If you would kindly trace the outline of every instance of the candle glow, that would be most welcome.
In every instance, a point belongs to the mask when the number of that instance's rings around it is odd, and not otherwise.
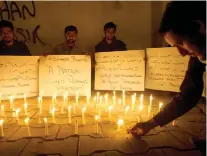
[[[159,104],[159,110],[160,112],[163,105],[163,103],[161,101]]]
[[[27,118],[26,117],[25,122],[26,127],[27,125],[28,135],[31,136],[29,124],[29,118]]]
[[[4,135],[3,124],[4,120],[2,120],[4,119],[0,120],[0,124],[1,132],[1,136],[4,137]]]
[[[85,125],[85,114],[86,108],[84,106],[82,109],[82,124]]]
[[[47,118],[44,118],[45,128],[45,136],[48,136],[49,132],[48,134],[48,125]]]
[[[119,119],[117,123],[118,125],[118,129],[116,130],[120,131],[121,127],[124,123],[123,119]]]
[[[100,117],[97,115],[95,116],[96,128],[96,134],[100,133],[97,131],[99,131],[98,128],[98,122]]]
[[[52,110],[52,115],[53,123],[56,123],[55,116],[55,107],[53,107]]]
[[[4,105],[1,105],[1,115],[4,117],[5,116]]]

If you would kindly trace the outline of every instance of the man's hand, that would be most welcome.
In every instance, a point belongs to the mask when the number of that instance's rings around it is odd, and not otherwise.
[[[135,124],[135,126],[134,126],[128,130],[127,131],[133,135],[135,135],[142,136],[146,134],[152,129],[156,127],[157,125],[153,119],[150,120],[146,122],[143,122]]]

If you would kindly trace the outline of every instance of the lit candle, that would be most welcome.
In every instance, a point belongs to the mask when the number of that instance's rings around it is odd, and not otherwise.
[[[111,113],[113,106],[109,106],[109,120],[111,123]]]
[[[119,106],[120,104],[121,106],[122,101],[120,98],[118,101]]]
[[[1,92],[0,95],[0,103],[1,105],[2,96]]]
[[[120,131],[121,127],[124,123],[123,119],[119,119],[117,124],[118,124],[117,132],[118,131]]]
[[[79,125],[78,127],[78,121],[76,119],[75,124],[75,134],[78,135],[78,129]]]
[[[24,105],[24,110],[26,117],[28,115],[27,110],[28,106],[26,102]]]
[[[113,91],[113,105],[117,104],[116,103],[116,93],[117,92]]]
[[[104,99],[105,97],[105,104],[108,104],[108,94],[105,94]]]
[[[136,98],[136,96],[134,95],[132,95],[132,111],[134,111],[135,104]]]
[[[45,128],[45,136],[48,136],[49,132],[48,131],[48,125],[47,118],[44,118]]]
[[[43,101],[43,91],[41,91],[40,94],[41,104]]]
[[[141,112],[143,108],[143,94],[141,94],[140,97],[140,105],[139,112]]]
[[[78,104],[79,96],[79,92],[77,90],[76,92],[76,104]]]
[[[99,115],[99,121],[100,123],[101,112],[100,108],[98,113]]]
[[[13,111],[13,105],[14,97],[12,96],[10,96],[10,107]]]
[[[97,95],[96,98],[98,104],[99,98],[100,93],[98,92],[97,91]]]
[[[57,93],[54,93],[53,97],[52,98],[52,105],[53,107],[56,103],[56,99]]]
[[[26,100],[26,93],[24,93],[24,103],[28,102]]]
[[[159,110],[160,112],[163,105],[163,103],[161,101],[159,104]]]
[[[151,111],[151,107],[149,105],[148,107],[148,118],[150,118]]]
[[[19,107],[16,111],[16,118],[18,125],[19,123],[19,115],[20,109]]]
[[[39,114],[42,114],[42,106],[41,97],[38,97],[38,101],[39,109]]]
[[[151,94],[150,99],[150,108],[152,106],[152,102],[153,98]]]
[[[5,116],[4,105],[1,105],[1,114],[3,118]]]
[[[76,105],[77,104],[73,103],[73,113],[75,116],[76,112]]]
[[[25,122],[26,127],[27,125],[28,135],[31,136],[29,124],[29,118],[27,118],[26,117]]]
[[[55,108],[53,106],[52,111],[52,117],[53,123],[56,123],[55,116]]]
[[[82,124],[85,125],[85,114],[86,108],[84,106],[82,109]]]
[[[63,103],[61,106],[61,114],[64,114],[64,108],[66,104],[67,94],[64,94],[63,99],[64,102]]]
[[[1,136],[4,137],[4,135],[3,124],[4,120],[0,120],[1,133]]]
[[[86,98],[87,102],[87,105],[89,105],[90,100],[90,96],[91,96],[89,91],[88,90]]]
[[[123,90],[122,93],[122,101],[124,107],[125,105],[125,90]]]
[[[96,129],[96,134],[100,133],[99,132],[98,127],[99,116],[97,114],[95,117]]]
[[[68,108],[68,121],[70,125],[72,123],[71,116],[71,105],[69,105]]]
[[[127,113],[129,110],[129,106],[126,106],[125,109],[125,118],[127,114]]]
[[[101,95],[100,98],[99,103],[102,104],[102,101],[103,97]]]

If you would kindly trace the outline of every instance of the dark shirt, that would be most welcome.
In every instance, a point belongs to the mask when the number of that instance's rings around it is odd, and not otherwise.
[[[113,39],[111,44],[108,44],[104,38],[100,43],[98,43],[95,47],[95,52],[103,52],[118,51],[122,51],[127,50],[126,46],[122,41],[118,40],[115,38]]]
[[[201,63],[197,57],[191,57],[189,61],[188,68],[187,72],[183,81],[180,88],[180,92],[173,100],[173,101],[166,105],[161,112],[157,114],[154,118],[154,119],[158,125],[163,126],[169,123],[187,112],[191,109],[197,104],[201,97],[203,90],[203,74],[205,71],[205,64]]]
[[[24,43],[14,40],[14,41],[13,45],[9,46],[6,46],[3,42],[2,40],[0,43],[0,55],[6,55],[21,56],[31,56],[30,52],[28,48]]]

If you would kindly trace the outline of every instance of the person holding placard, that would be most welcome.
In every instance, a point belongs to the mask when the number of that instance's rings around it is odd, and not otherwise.
[[[0,21],[0,34],[2,41],[1,39],[0,46],[0,55],[11,55],[16,56],[29,56],[31,55],[29,50],[27,46],[22,42],[20,42],[14,39],[14,27],[12,23],[8,21],[4,20]]]
[[[181,116],[187,112],[195,106],[201,98],[203,90],[203,75],[205,71],[206,61],[206,1],[172,1],[174,2],[169,2],[162,18],[162,19],[159,31],[164,38],[167,43],[172,46],[177,47],[181,55],[191,55],[190,59],[187,72],[180,88],[180,91],[176,97],[174,97],[173,101],[168,104],[156,115],[150,120],[146,122],[138,123],[127,131],[135,135],[144,135],[157,126],[163,126],[171,122],[177,118]],[[199,138],[193,138],[192,141],[201,147],[197,146],[204,154],[206,141]]]
[[[125,43],[121,41],[116,39],[115,35],[117,26],[112,22],[111,22],[104,24],[104,32],[105,36],[103,40],[95,46],[95,52],[102,52],[119,51],[123,51],[127,50]]]
[[[54,48],[54,52],[51,53],[51,55],[86,55],[87,53],[83,45],[79,43],[78,43],[77,39],[78,31],[76,27],[72,25],[68,25],[70,26],[65,27],[65,41],[62,43],[58,45]]]

